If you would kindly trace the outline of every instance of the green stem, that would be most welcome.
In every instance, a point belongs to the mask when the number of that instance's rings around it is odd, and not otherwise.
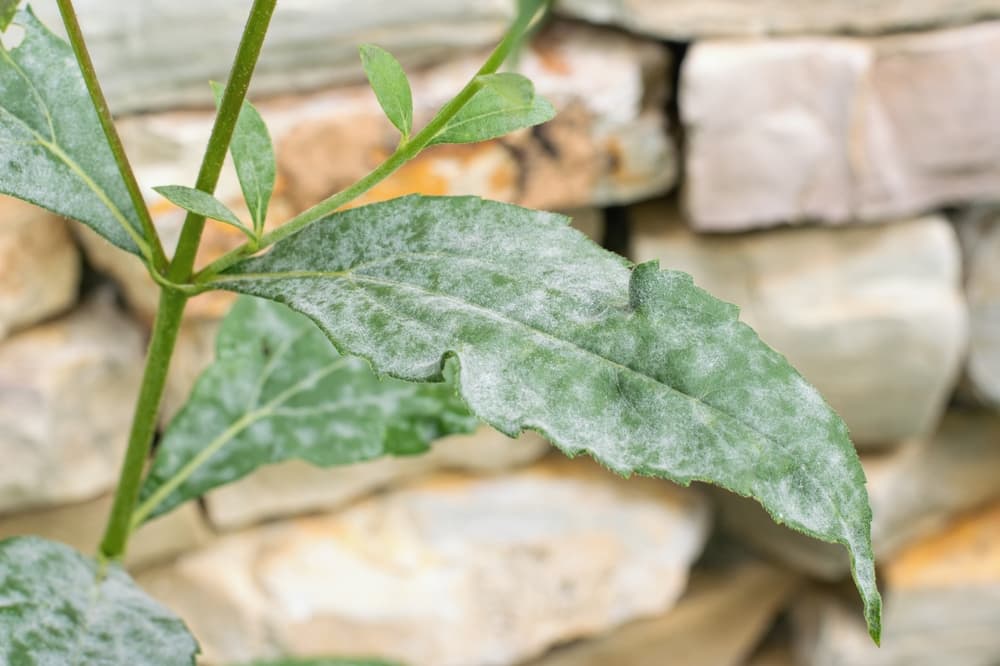
[[[271,232],[264,234],[256,245],[245,243],[215,260],[194,276],[195,282],[204,282],[243,259],[281,240],[293,235],[359,197],[392,174],[427,147],[448,123],[472,98],[480,88],[479,77],[496,72],[521,40],[525,31],[531,23],[536,13],[522,13],[512,24],[501,41],[475,75],[452,100],[445,104],[428,124],[408,141],[403,142],[389,158],[361,180],[301,213]]]
[[[114,121],[105,97],[101,88],[71,0],[57,0],[58,5],[67,34],[103,131],[142,227],[149,253],[145,258],[151,263],[153,270],[161,272],[167,269],[167,259],[158,234],[153,223],[152,218],[115,126]]]
[[[143,471],[156,427],[157,418],[170,362],[188,296],[164,288],[161,295],[148,352],[141,388],[135,410],[126,453],[110,516],[100,548],[101,555],[109,559],[117,559],[123,557],[130,530],[131,518],[137,499]]]
[[[146,365],[128,444],[110,516],[100,548],[100,554],[108,560],[121,559],[124,555],[130,533],[144,468],[150,452],[169,366],[189,295],[170,286],[186,280],[190,277],[205,220],[203,216],[189,215],[185,221],[175,255],[161,284],[160,300],[146,361]],[[255,0],[243,34],[197,180],[197,188],[211,194],[214,190],[251,77],[277,0]]]
[[[254,0],[219,108],[196,182],[195,188],[209,194],[213,194],[230,143],[277,0]],[[175,255],[166,276],[173,282],[185,282],[190,279],[205,221],[204,216],[188,212],[181,232]]]

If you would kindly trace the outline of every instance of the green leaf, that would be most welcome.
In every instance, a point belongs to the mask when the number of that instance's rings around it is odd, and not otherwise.
[[[266,464],[299,458],[320,466],[348,465],[389,454],[402,455],[422,453],[432,441],[448,434],[470,432],[479,424],[456,394],[454,386],[447,384],[417,384],[376,376],[364,360],[339,355],[331,343],[309,319],[275,303],[259,299],[241,298],[223,322],[217,341],[217,361],[202,374],[188,402],[169,425],[141,493],[149,503],[155,517],[215,487],[229,483]],[[195,471],[172,491],[176,481],[169,481],[188,465]]]
[[[0,47],[0,192],[35,204],[88,225],[115,245],[132,253],[141,254],[138,244],[143,243],[140,223],[69,45],[45,28],[29,9],[18,13],[16,23],[25,28],[23,41],[11,51]]]
[[[533,84],[525,77],[511,72],[479,77],[481,88],[472,98],[452,119],[432,141],[431,145],[439,144],[480,142],[503,136],[513,131],[547,122],[555,116],[555,110],[547,100],[534,94]]]
[[[760,501],[776,520],[821,539],[847,545],[873,636],[879,633],[880,605],[870,544],[870,511],[862,469],[844,424],[812,386],[738,318],[738,309],[695,287],[690,276],[649,263],[637,267],[600,248],[569,227],[563,217],[469,197],[433,198],[411,196],[337,213],[274,245],[266,255],[245,260],[217,278],[220,287],[280,301],[314,319],[340,349],[370,359],[376,371],[409,380],[438,380],[443,374],[443,359],[455,358],[460,393],[475,414],[510,437],[526,428],[539,431],[570,456],[586,452],[617,473],[659,476],[682,484],[706,480]]]
[[[248,100],[243,102],[230,145],[230,150],[244,197],[252,218],[255,232],[259,235],[263,230],[265,219],[275,184],[276,172],[276,164],[273,144],[266,125],[260,114]],[[218,105],[221,101],[225,87],[213,81],[211,85]]]
[[[152,188],[172,203],[186,210],[211,219],[217,220],[238,228],[250,238],[255,239],[254,231],[245,226],[233,212],[224,204],[212,195],[193,188],[179,185],[166,185]]]
[[[64,545],[35,537],[17,537],[0,541],[0,663],[15,666],[41,666],[52,664],[99,666],[194,666],[198,646],[181,621],[142,591],[118,564],[108,564],[102,574],[97,563]]]
[[[5,31],[10,24],[17,10],[20,0],[0,0],[0,32]]]
[[[413,109],[411,88],[402,66],[388,51],[372,44],[364,44],[359,50],[365,72],[380,105],[388,118],[404,137],[408,138],[412,130],[413,118]]]

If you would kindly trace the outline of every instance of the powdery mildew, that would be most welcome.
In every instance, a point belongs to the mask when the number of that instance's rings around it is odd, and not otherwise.
[[[268,254],[243,262],[221,278],[222,287],[283,302],[313,319],[342,350],[370,359],[376,371],[409,380],[440,380],[444,358],[457,358],[460,390],[473,412],[511,437],[526,428],[540,431],[570,456],[585,452],[619,473],[660,476],[684,484],[703,479],[758,500],[778,521],[822,539],[839,542],[849,547],[871,627],[876,632],[880,607],[870,546],[870,515],[863,473],[843,422],[789,364],[738,320],[738,310],[695,286],[688,275],[646,264],[634,268],[566,226],[566,218],[473,198],[427,198],[412,196],[338,213],[277,244]]]

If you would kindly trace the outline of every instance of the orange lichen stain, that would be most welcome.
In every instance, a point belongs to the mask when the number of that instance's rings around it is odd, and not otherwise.
[[[517,187],[518,174],[513,162],[505,162],[490,173],[488,184],[491,191],[498,192],[508,192],[513,190]]]
[[[902,589],[1000,583],[1000,502],[984,509],[965,515],[942,531],[907,548],[887,566],[886,575],[890,587]]]
[[[572,70],[568,60],[555,48],[551,44],[547,44],[545,39],[539,39],[533,46],[533,50],[539,59],[542,68],[554,74],[561,75],[567,75],[571,74]]]

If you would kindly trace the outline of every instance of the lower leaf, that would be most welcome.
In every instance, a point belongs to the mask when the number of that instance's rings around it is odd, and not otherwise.
[[[103,569],[93,560],[64,545],[34,537],[14,537],[0,542],[0,663],[13,666],[84,665],[91,666],[194,666],[198,645],[180,620],[142,591],[118,564],[109,564]]]

